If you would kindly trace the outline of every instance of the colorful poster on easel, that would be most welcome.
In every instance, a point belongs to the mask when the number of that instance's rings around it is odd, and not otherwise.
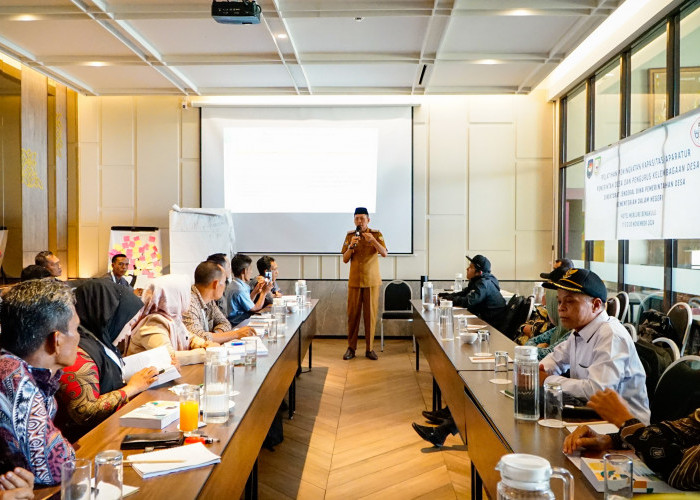
[[[126,275],[141,276],[149,278],[154,278],[162,274],[163,266],[161,240],[159,228],[124,227],[115,225],[111,231],[108,269],[111,268],[111,260],[115,254],[124,254],[129,260],[129,270]]]
[[[7,235],[8,231],[4,226],[0,226],[0,267],[1,269],[4,258],[7,240]]]

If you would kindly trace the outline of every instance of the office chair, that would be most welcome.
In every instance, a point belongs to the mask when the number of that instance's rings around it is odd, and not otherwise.
[[[381,351],[383,351],[384,343],[384,320],[390,320],[413,321],[413,316],[412,307],[410,302],[412,298],[412,291],[409,284],[404,281],[400,280],[394,280],[387,284],[384,290],[384,307],[381,316],[381,328],[380,339]],[[413,337],[414,352],[415,350],[415,337]]]

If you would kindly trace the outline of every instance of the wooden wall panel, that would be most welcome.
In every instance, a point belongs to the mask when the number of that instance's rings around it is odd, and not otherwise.
[[[21,146],[21,131],[20,118],[21,110],[19,92],[18,95],[0,96],[0,116],[2,120],[2,133],[0,139],[2,146],[0,161],[3,165],[3,174],[0,180],[3,186],[1,193],[3,197],[2,210],[2,220],[0,224],[8,227],[8,238],[2,265],[7,276],[14,277],[19,277],[22,269],[22,207],[21,197],[22,193]]]
[[[67,112],[67,90],[64,85],[56,84],[55,117],[55,124],[54,128],[55,138],[54,142],[55,148],[55,202],[56,218],[55,222],[56,232],[56,250],[60,252],[67,252],[68,248],[68,175]],[[64,269],[67,273],[67,268],[64,264]]]
[[[22,240],[23,266],[34,263],[35,253],[48,249],[48,183],[47,160],[47,81],[46,77],[30,69],[23,67],[21,89],[21,137],[22,159]]]

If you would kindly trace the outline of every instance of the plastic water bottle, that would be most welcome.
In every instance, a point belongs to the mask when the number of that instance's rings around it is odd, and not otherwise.
[[[526,420],[535,421],[539,419],[539,363],[537,357],[537,346],[516,346],[513,374],[514,386],[514,402],[515,418],[521,420]]]
[[[454,293],[462,291],[463,287],[463,274],[461,273],[456,273],[455,278],[453,289]]]

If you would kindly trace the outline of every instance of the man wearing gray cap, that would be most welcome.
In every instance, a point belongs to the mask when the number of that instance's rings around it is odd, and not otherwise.
[[[382,282],[380,277],[378,256],[386,257],[387,253],[386,246],[381,232],[368,227],[370,219],[367,209],[363,207],[357,207],[354,213],[355,230],[348,231],[341,251],[344,263],[350,262],[347,309],[348,319],[348,348],[342,359],[347,360],[354,358],[358,340],[360,316],[362,314],[364,319],[366,346],[366,357],[372,360],[377,360],[378,358],[372,347],[376,323],[379,296]]]

